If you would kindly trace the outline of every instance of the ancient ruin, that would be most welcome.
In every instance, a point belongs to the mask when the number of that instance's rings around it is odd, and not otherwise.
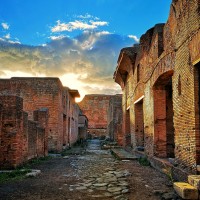
[[[180,179],[184,177],[184,172],[197,173],[200,165],[200,149],[199,120],[200,112],[199,101],[200,91],[199,87],[200,49],[200,21],[199,8],[200,4],[198,0],[187,1],[185,0],[173,0],[171,6],[169,18],[166,24],[157,24],[146,32],[140,39],[140,43],[132,47],[128,47],[121,50],[118,61],[118,65],[114,74],[115,81],[121,86],[123,93],[122,103],[123,109],[123,123],[122,127],[123,141],[123,146],[130,146],[139,153],[148,156],[154,166],[158,167],[162,162],[168,158],[173,165],[174,175]]]
[[[79,105],[83,113],[87,116],[88,120],[88,134],[90,134],[92,138],[93,137],[104,137],[108,136],[111,139],[117,141],[121,140],[120,136],[121,132],[121,105],[122,99],[121,95],[110,95],[96,94],[92,94],[90,95],[86,95],[83,100],[79,103]]]
[[[69,147],[79,140],[79,129],[83,132],[86,131],[87,124],[83,124],[81,128],[79,128],[79,114],[81,114],[80,108],[75,102],[75,98],[80,96],[77,90],[72,90],[66,87],[63,87],[62,84],[58,78],[12,78],[10,79],[0,79],[0,107],[1,105],[0,114],[1,118],[0,125],[1,130],[0,133],[0,142],[1,140],[0,151],[4,153],[0,155],[1,168],[10,168],[15,167],[32,158],[37,157],[46,156],[48,152],[61,152],[64,148]],[[86,123],[86,121],[81,122]]]

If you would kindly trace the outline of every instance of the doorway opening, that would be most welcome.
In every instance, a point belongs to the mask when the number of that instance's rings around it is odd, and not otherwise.
[[[156,82],[154,86],[154,148],[155,146],[154,152],[155,156],[162,158],[174,158],[175,156],[174,152],[175,144],[174,137],[175,139],[174,131],[173,114],[174,116],[173,109],[173,103],[172,94],[173,96],[172,79],[173,71],[169,71],[160,76]]]
[[[135,103],[135,135],[136,143],[136,147],[141,150],[144,150],[144,123],[143,106],[143,99],[139,101],[140,102]]]
[[[125,132],[125,138],[126,142],[125,140],[125,146],[131,146],[131,136],[130,121],[130,108],[126,110],[126,117]]]
[[[63,146],[66,146],[67,135],[67,131],[66,133],[67,130],[67,126],[66,128],[67,124],[67,121],[66,116],[67,115],[63,114]]]

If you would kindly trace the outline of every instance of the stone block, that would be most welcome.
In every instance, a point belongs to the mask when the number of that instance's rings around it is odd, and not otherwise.
[[[200,175],[189,175],[188,178],[188,183],[193,186],[197,189],[200,190]]]
[[[200,165],[197,165],[197,171],[200,172]]]
[[[191,185],[187,183],[181,182],[175,182],[173,185],[174,189],[180,197],[184,199],[197,200],[198,198],[198,190],[194,187]]]

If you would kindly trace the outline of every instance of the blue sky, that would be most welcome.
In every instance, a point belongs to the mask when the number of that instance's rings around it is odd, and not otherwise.
[[[150,28],[156,24],[166,22],[168,17],[171,0],[155,0],[153,1],[147,0],[67,0],[7,0],[1,2],[0,11],[0,77],[4,78],[12,76],[56,76],[60,77],[64,85],[79,89],[82,96],[87,93],[115,93],[120,91],[118,86],[114,85],[112,78],[113,73],[117,63],[117,59],[120,49],[138,42],[141,35],[145,33]],[[109,88],[102,84],[104,81]]]

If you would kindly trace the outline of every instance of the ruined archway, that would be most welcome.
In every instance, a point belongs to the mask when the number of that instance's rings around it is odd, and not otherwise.
[[[164,158],[171,157],[169,158],[174,158],[174,148],[175,146],[174,137],[173,108],[173,103],[172,94],[173,96],[172,80],[173,70],[169,70],[171,71],[166,72],[160,76],[159,77],[155,83],[153,88],[154,98],[154,155],[158,157]]]

